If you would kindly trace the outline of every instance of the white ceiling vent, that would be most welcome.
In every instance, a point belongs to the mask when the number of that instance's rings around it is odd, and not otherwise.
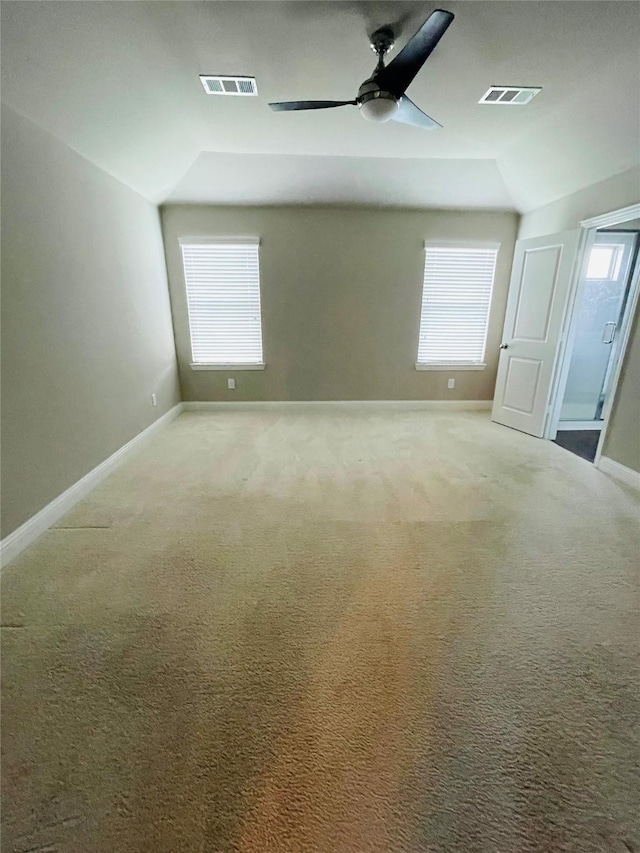
[[[478,103],[485,104],[524,105],[530,102],[542,89],[538,87],[506,86],[491,86],[481,98]]]
[[[210,75],[200,75],[200,79],[207,94],[216,95],[255,96],[258,94],[256,78],[250,77]]]

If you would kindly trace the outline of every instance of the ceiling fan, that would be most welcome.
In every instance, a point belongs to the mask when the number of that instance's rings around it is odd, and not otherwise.
[[[382,27],[375,31],[371,37],[370,47],[378,55],[378,62],[372,76],[362,83],[354,100],[346,101],[296,101],[269,103],[273,111],[290,111],[323,109],[356,104],[365,118],[377,122],[385,122],[390,120],[431,130],[442,126],[427,115],[408,98],[405,91],[435,48],[454,18],[451,12],[436,9],[427,19],[400,52],[388,65],[384,66],[384,57],[393,48],[395,36],[392,27]]]

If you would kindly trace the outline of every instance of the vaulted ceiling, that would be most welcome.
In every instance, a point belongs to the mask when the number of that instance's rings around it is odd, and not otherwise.
[[[2,98],[7,104],[152,201],[212,203],[358,203],[530,210],[639,164],[640,138],[640,6],[632,1],[583,2],[579,0],[469,0],[442,4],[457,17],[409,90],[410,97],[445,127],[432,133],[393,123],[378,125],[364,121],[356,108],[304,113],[271,113],[268,100],[352,98],[375,64],[366,36],[379,25],[394,22],[399,32],[397,50],[436,6],[428,2],[316,2],[312,0],[249,2],[86,2],[88,0],[2,3]],[[197,77],[201,72],[255,75],[259,98],[207,97]],[[476,102],[491,84],[543,86],[543,92],[525,107],[483,106]]]

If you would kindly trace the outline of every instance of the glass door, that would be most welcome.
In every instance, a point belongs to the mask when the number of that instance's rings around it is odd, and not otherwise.
[[[601,423],[602,413],[616,345],[617,336],[630,286],[632,268],[637,250],[638,234],[634,232],[614,231],[598,231],[590,255],[576,323],[576,332],[558,426],[560,430],[570,428],[568,422],[576,423],[575,428],[588,428],[589,422],[593,423],[592,429]]]

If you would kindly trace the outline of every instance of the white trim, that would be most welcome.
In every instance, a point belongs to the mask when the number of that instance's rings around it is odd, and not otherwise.
[[[621,224],[628,220],[632,220],[640,217],[640,202],[624,208],[583,220],[579,223],[582,228],[601,228],[613,225]]]
[[[637,472],[605,456],[601,456],[595,466],[604,473],[617,479],[629,486],[640,491],[640,472]]]
[[[183,410],[183,404],[179,403],[79,480],[0,542],[0,566],[4,567],[48,529],[67,513],[120,465],[138,445],[181,414]]]
[[[573,431],[577,430],[584,431],[601,431],[603,428],[603,422],[599,420],[598,421],[580,420],[569,420],[563,421],[561,420],[558,425],[557,432],[564,431]]]
[[[413,410],[458,411],[487,411],[491,409],[492,400],[407,400],[321,401],[313,400],[311,401],[210,401],[187,401],[183,403],[184,411],[247,410],[253,408],[259,410],[282,407],[286,408],[319,407],[323,406],[348,408],[361,406],[394,409],[401,411]]]
[[[465,371],[484,370],[486,367],[486,363],[436,363],[415,363],[415,369],[419,371]]]
[[[255,236],[205,236],[191,237],[186,236],[177,238],[180,246],[189,245],[230,244],[260,245],[260,238]]]
[[[439,240],[431,239],[424,241],[424,249],[436,247],[445,248],[457,248],[480,249],[499,251],[502,243],[493,241],[478,241],[459,239],[461,240]]]
[[[191,369],[199,371],[230,371],[253,370],[265,370],[265,363],[226,364],[191,363]]]

